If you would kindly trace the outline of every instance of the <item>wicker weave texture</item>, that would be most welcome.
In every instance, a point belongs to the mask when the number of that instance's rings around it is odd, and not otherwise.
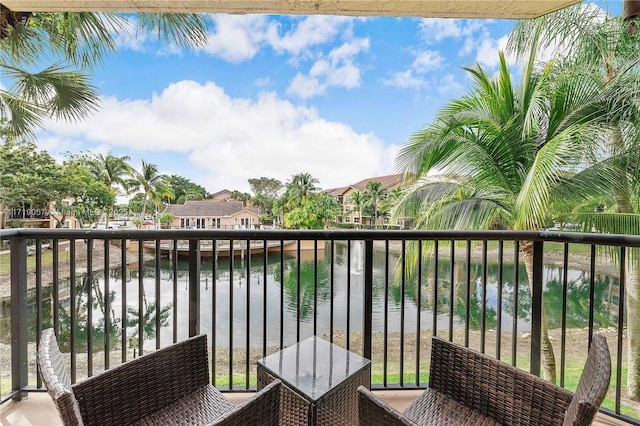
[[[424,425],[491,425],[495,424],[514,425],[564,425],[585,426],[591,424],[608,389],[611,371],[611,361],[605,338],[596,334],[593,340],[586,363],[575,394],[519,369],[465,347],[436,337],[432,339],[431,365],[429,387],[402,414],[380,401],[372,394],[363,389],[359,389],[360,425],[388,426],[417,424]]]
[[[297,392],[284,384],[281,389],[280,404],[280,425],[294,426],[305,425],[357,425],[359,420],[358,399],[358,387],[363,386],[370,389],[371,374],[370,365],[369,364],[355,373],[323,395],[316,401],[312,402],[302,396]],[[272,375],[259,363],[257,371],[259,389],[277,378]]]
[[[605,337],[598,335],[594,335],[589,352],[589,355],[571,403],[568,408],[566,416],[563,425],[570,426],[590,425],[598,411],[601,404],[605,397],[610,383],[611,375],[611,368],[610,355],[607,343]]]
[[[43,332],[40,342],[38,357],[43,379],[65,425],[126,425],[130,424],[147,425],[169,424],[200,425],[211,424],[233,426],[254,424],[277,425],[279,421],[280,381],[275,381],[241,405],[236,407],[208,382],[207,337],[203,335],[194,337],[133,360],[69,387],[63,358],[58,348],[52,328]]]

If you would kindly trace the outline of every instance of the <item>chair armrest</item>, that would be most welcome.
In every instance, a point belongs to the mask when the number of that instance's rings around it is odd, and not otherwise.
[[[145,416],[209,383],[207,341],[206,335],[200,335],[161,349],[125,363],[87,379],[72,386],[85,424],[118,425],[131,423]]]
[[[280,412],[280,392],[282,384],[280,380],[274,380],[251,397],[236,407],[231,411],[210,424],[210,426],[238,426],[251,425],[276,426],[279,424]]]
[[[573,394],[569,391],[501,361],[468,348],[433,336],[430,372],[429,387],[443,393],[453,399],[504,424],[562,424],[565,412],[572,399]]]
[[[402,414],[382,400],[377,397],[364,386],[358,387],[359,409],[359,422],[360,426],[416,426],[417,424],[407,418]]]

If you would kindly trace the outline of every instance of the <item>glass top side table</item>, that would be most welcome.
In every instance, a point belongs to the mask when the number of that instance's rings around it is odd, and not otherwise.
[[[281,379],[285,386],[281,396],[281,424],[337,425],[358,424],[358,400],[357,387],[363,385],[370,389],[370,360],[314,336],[266,357],[258,361],[257,372],[259,390],[275,378]]]

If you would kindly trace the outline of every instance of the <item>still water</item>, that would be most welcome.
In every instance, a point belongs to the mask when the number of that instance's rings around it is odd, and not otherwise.
[[[232,264],[228,258],[220,258],[214,265],[211,259],[203,259],[201,264],[200,331],[211,335],[215,323],[216,345],[220,348],[229,346],[232,320],[233,347],[245,347],[247,323],[249,325],[250,347],[261,347],[265,330],[268,346],[278,346],[280,342],[281,314],[284,346],[295,342],[299,317],[301,338],[313,335],[315,320],[318,335],[329,334],[332,312],[334,330],[362,331],[364,281],[361,246],[355,241],[349,256],[345,244],[336,243],[333,262],[328,248],[319,253],[317,271],[314,267],[313,253],[303,253],[299,261],[294,252],[286,254],[281,265],[279,253],[269,253],[265,263],[263,255],[252,255],[250,260],[236,257]],[[139,267],[128,267],[125,276],[127,337],[134,342],[138,337],[138,311],[143,313],[145,347],[155,348],[156,300],[159,296],[162,347],[172,342],[175,314],[178,340],[188,336],[188,261],[179,259],[175,283],[172,262],[164,258],[160,265],[160,293],[156,294],[155,262],[144,264],[141,284]],[[393,254],[386,258],[384,251],[375,250],[373,280],[373,332],[385,332],[385,300],[387,307],[388,332],[416,332],[419,306],[421,329],[431,329],[433,321],[434,259],[426,259],[423,264],[420,293],[416,279],[407,279],[403,289],[394,271],[399,257]],[[469,325],[471,329],[480,329],[482,301],[486,300],[486,323],[488,329],[496,329],[499,266],[497,261],[488,260],[486,294],[483,299],[482,264],[472,263],[468,284],[465,259],[453,261],[454,327],[465,327],[467,287],[470,295]],[[90,308],[95,347],[102,347],[105,329],[105,279],[103,271],[97,271],[90,281],[86,275],[76,276],[75,326],[80,350],[86,345],[86,333]],[[569,269],[568,274],[568,327],[583,327],[587,325],[589,312],[589,270]],[[595,322],[600,328],[616,324],[618,278],[599,274],[595,281]],[[545,265],[545,303],[549,328],[559,327],[562,319],[562,267]],[[122,329],[123,282],[122,267],[109,270],[110,332],[113,347],[119,346]],[[438,290],[437,311],[439,328],[448,328],[452,265],[449,258],[440,258],[438,266]],[[503,266],[501,331],[513,331],[514,265],[506,262]],[[521,263],[519,273],[517,331],[527,331],[529,327],[530,296],[525,268]],[[69,283],[61,280],[59,316],[63,333],[71,328]],[[52,318],[51,286],[43,288],[43,327],[51,326]],[[35,295],[29,295],[30,338],[35,339]],[[3,302],[0,315],[5,326],[9,316],[8,307]],[[8,327],[3,326],[1,340],[8,342]],[[314,314],[314,289],[317,285],[317,310]],[[87,292],[91,291],[91,308],[88,302]],[[404,311],[404,325],[400,313]]]

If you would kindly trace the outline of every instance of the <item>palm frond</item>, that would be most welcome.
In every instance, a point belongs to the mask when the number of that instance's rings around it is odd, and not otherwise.
[[[139,15],[140,22],[139,23],[141,30],[156,34],[159,40],[163,40],[169,44],[181,48],[197,47],[205,45],[207,41],[208,16],[197,14],[172,14],[168,13],[150,14],[146,13]]]

